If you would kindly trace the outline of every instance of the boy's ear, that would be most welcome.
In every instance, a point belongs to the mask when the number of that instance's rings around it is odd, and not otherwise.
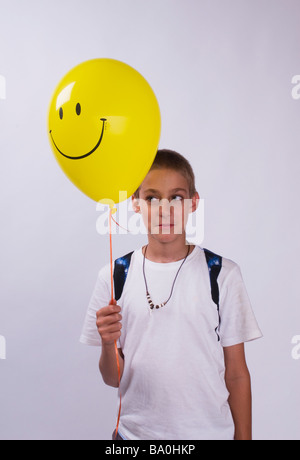
[[[198,207],[200,199],[198,192],[196,192],[190,200],[191,200],[190,203],[189,213],[191,213],[195,212]]]
[[[131,198],[132,200],[132,205],[134,212],[138,213],[142,212],[140,211],[139,198],[136,198],[133,194]]]

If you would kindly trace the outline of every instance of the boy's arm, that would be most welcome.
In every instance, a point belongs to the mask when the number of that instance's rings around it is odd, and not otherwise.
[[[228,347],[224,347],[225,371],[225,380],[227,388],[230,394],[228,400],[232,414],[235,426],[235,440],[252,440],[252,411],[251,384],[250,375],[247,367],[243,343]]]
[[[108,345],[102,344],[102,351],[99,363],[99,368],[104,382],[108,385],[116,388],[119,387],[119,382],[117,361],[116,357],[115,344]],[[120,374],[120,380],[123,373],[124,362],[123,355],[121,349],[118,349],[119,358]]]

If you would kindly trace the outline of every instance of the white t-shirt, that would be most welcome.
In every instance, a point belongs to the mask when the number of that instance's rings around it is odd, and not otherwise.
[[[223,258],[221,271],[218,278],[220,293],[220,342],[215,330],[219,322],[216,304],[212,301],[208,267],[203,249],[196,245],[183,265],[177,277],[171,299],[163,308],[151,310],[146,298],[146,291],[143,273],[143,256],[141,247],[133,253],[122,295],[117,303],[122,309],[122,333],[119,343],[124,355],[124,369],[120,387],[122,398],[122,406],[119,430],[120,436],[130,440],[231,440],[234,435],[234,426],[228,400],[228,393],[224,379],[224,361],[223,348],[258,338],[262,335],[255,319],[238,265],[229,259]],[[111,297],[110,288],[110,263],[100,270],[97,281],[88,309],[80,341],[89,345],[101,346],[101,340],[96,325],[96,312],[102,307],[108,305]],[[182,260],[169,263],[158,263],[145,259],[145,273],[149,291],[154,304],[159,304],[168,299],[175,276]]]

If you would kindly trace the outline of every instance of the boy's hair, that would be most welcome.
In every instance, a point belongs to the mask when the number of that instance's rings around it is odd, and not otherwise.
[[[157,153],[152,165],[149,171],[156,169],[171,169],[180,172],[186,179],[189,185],[189,191],[190,199],[196,193],[195,180],[195,176],[192,168],[188,160],[176,151],[165,149],[159,149]],[[133,194],[135,198],[139,198],[140,186]]]

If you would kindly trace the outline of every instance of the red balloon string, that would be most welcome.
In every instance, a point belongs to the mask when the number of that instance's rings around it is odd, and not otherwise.
[[[115,223],[117,225],[121,228],[125,230],[130,233],[130,232],[131,231],[126,228],[122,226],[113,218],[111,212],[110,214],[111,218]]]
[[[115,440],[117,437],[118,432],[121,410],[121,402],[122,398],[121,395],[120,386],[121,374],[120,369],[119,354],[117,345],[117,341],[116,340],[114,344],[115,346],[115,350],[116,358],[118,373],[118,382],[120,399],[119,408],[116,427],[115,432]],[[112,217],[112,210],[110,209],[109,229],[110,239],[110,262],[111,284],[111,302],[115,301],[114,300],[114,293],[113,272],[113,264],[112,245],[112,237],[111,224],[111,220],[114,220],[115,223],[117,223]]]

